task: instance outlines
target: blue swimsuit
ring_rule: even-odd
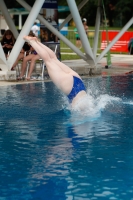
[[[86,90],[84,85],[81,79],[77,77],[73,76],[73,85],[72,89],[70,93],[67,97],[68,97],[70,104],[74,98],[80,91],[84,90],[85,91]]]

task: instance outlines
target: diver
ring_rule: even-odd
[[[37,38],[36,37],[24,36],[23,39],[27,41],[36,51],[40,57],[44,60],[49,75],[54,84],[65,94],[66,94],[68,98],[71,105],[73,106],[79,101],[87,95],[85,87],[83,82],[80,76],[74,71],[66,65],[60,62],[57,58],[55,54],[51,49],[39,42]]]

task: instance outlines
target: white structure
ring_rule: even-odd
[[[1,29],[6,30],[8,26],[7,25],[5,18],[4,19],[3,15],[0,15],[0,31]],[[0,33],[1,35],[1,31]]]
[[[52,32],[65,43],[76,53],[89,64],[89,67],[95,69],[98,63],[105,55],[123,34],[132,24],[133,22],[133,16],[128,22],[119,33],[112,41],[102,52],[97,58],[96,56],[97,52],[98,42],[100,23],[100,8],[101,0],[98,0],[97,14],[96,18],[95,33],[94,37],[93,52],[91,48],[84,29],[82,23],[78,10],[82,8],[89,0],[83,0],[77,8],[77,6],[75,2],[75,0],[66,0],[68,4],[71,13],[64,21],[60,26],[60,31],[63,27],[65,23],[66,24],[72,17],[74,20],[77,28],[82,42],[83,47],[85,51],[85,55],[73,44],[58,31],[40,15],[38,15],[39,12],[45,0],[36,0],[32,8],[23,0],[17,0],[29,13],[28,17],[19,35],[4,2],[4,0],[0,0],[0,8],[4,16],[9,27],[13,33],[17,40],[9,57],[7,61],[5,58],[4,53],[0,43],[0,67],[3,71],[0,71],[0,78],[2,74],[3,79],[14,79],[15,76],[14,72],[10,71],[10,70],[18,55],[24,43],[23,36],[28,34],[32,25],[37,17],[43,25],[44,24],[51,32]],[[9,76],[8,74],[12,74],[12,77],[11,75]]]
[[[11,16],[18,15],[19,19],[19,22],[18,27],[20,31],[22,28],[22,17],[23,15],[27,15],[30,13],[28,11],[21,9],[8,9],[8,13],[9,12]],[[8,26],[6,21],[2,14],[1,10],[0,13],[0,29],[7,29]]]

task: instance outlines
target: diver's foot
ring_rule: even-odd
[[[32,41],[37,41],[37,38],[36,37],[24,36],[23,39],[29,43]]]

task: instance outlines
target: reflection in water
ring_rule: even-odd
[[[63,200],[68,199],[97,199],[101,198],[110,199],[131,199],[132,195],[133,183],[132,179],[133,175],[132,171],[133,163],[132,148],[133,150],[132,125],[132,115],[133,111],[132,100],[132,95],[131,91],[132,85],[131,77],[122,77],[99,78],[89,79],[85,79],[88,97],[84,100],[88,106],[86,114],[73,111],[71,113],[66,99],[57,89],[52,83],[36,83],[4,87],[1,90],[0,104],[1,108],[0,117],[0,168],[2,172],[0,175],[0,198],[7,199],[59,199]]]

